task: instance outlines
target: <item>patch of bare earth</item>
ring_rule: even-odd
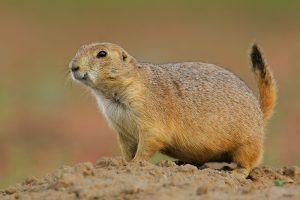
[[[253,170],[248,179],[244,179],[233,175],[228,171],[220,170],[220,164],[209,164],[205,167],[198,168],[188,164],[179,166],[171,161],[161,161],[158,165],[154,165],[147,162],[141,162],[137,163],[127,162],[120,158],[106,158],[100,160],[94,165],[90,163],[81,163],[71,167],[64,167],[43,178],[29,178],[22,182],[1,191],[0,194],[0,199],[72,199],[173,199],[198,199],[201,197],[205,199],[300,199],[300,168],[295,166],[293,167],[285,167],[278,169],[273,169],[269,167],[260,167]]]

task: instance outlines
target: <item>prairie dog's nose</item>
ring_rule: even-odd
[[[72,72],[78,71],[80,68],[76,63],[72,62],[71,65],[71,67],[70,68]]]

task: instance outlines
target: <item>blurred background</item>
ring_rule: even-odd
[[[97,109],[94,99],[86,89],[72,82],[67,75],[67,65],[81,45],[93,42],[102,42],[107,41],[119,44],[139,60],[157,63],[189,61],[202,61],[227,67],[240,76],[256,91],[256,85],[250,69],[248,56],[250,45],[255,41],[260,44],[278,82],[279,88],[279,99],[276,113],[268,125],[265,146],[264,164],[275,166],[300,164],[300,81],[299,77],[300,73],[300,1],[296,0],[281,1],[277,0],[260,0],[242,1],[235,0],[221,1],[198,0],[186,1],[167,1],[163,0],[141,1],[142,0],[114,1],[28,0],[0,0],[0,158],[0,189],[30,176],[40,176],[50,172],[58,167],[84,161],[94,162],[101,157],[119,155],[115,132],[109,129],[103,118]]]

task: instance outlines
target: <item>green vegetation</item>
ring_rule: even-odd
[[[275,180],[274,183],[275,186],[279,187],[283,187],[285,185],[285,181],[283,180]]]

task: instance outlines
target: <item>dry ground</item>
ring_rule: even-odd
[[[91,199],[198,199],[202,197],[205,199],[300,199],[300,168],[295,166],[276,169],[262,166],[253,170],[248,179],[245,179],[233,176],[230,171],[220,170],[221,167],[229,168],[224,164],[208,164],[199,168],[188,164],[179,166],[171,161],[162,161],[156,165],[147,162],[133,163],[126,162],[120,158],[106,158],[100,160],[94,165],[91,163],[81,163],[71,167],[67,166],[57,170],[53,173],[41,178],[29,178],[18,184],[5,189],[0,192],[0,199]]]

